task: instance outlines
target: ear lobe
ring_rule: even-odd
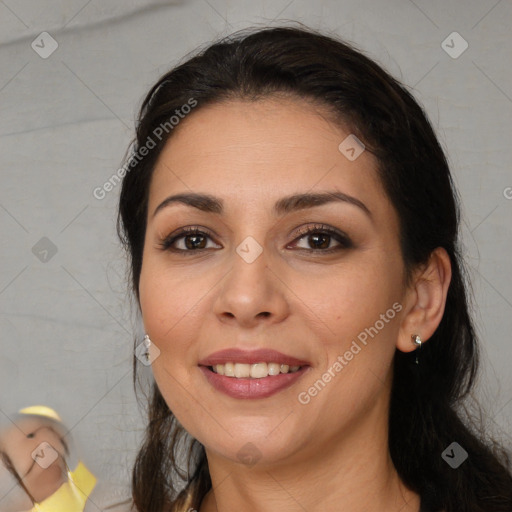
[[[412,335],[419,335],[423,343],[427,341],[434,333],[441,321],[444,313],[447,294],[451,278],[451,264],[449,256],[444,248],[438,247],[432,253],[427,264],[417,274],[407,292],[406,309],[400,326],[397,344],[397,348],[403,352],[410,352],[417,348],[412,339]]]

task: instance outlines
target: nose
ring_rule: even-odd
[[[285,283],[278,276],[278,270],[272,267],[265,250],[254,260],[245,259],[234,250],[231,260],[232,266],[220,284],[214,306],[214,312],[222,322],[235,324],[245,328],[253,328],[261,324],[267,325],[283,321],[289,313],[289,307],[287,299],[288,289]]]

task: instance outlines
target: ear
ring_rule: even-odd
[[[434,333],[440,323],[444,313],[447,294],[452,275],[450,258],[444,248],[438,247],[432,253],[427,264],[418,270],[406,292],[404,312],[401,321],[397,343],[397,348],[403,352],[409,352],[414,350],[418,347],[412,341],[411,335],[419,335],[423,343],[427,341]]]

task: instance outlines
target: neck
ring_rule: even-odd
[[[389,455],[386,404],[383,400],[361,421],[331,439],[322,439],[322,445],[311,443],[311,448],[307,447],[280,464],[265,464],[260,461],[251,468],[207,452],[212,488],[206,496],[200,508],[200,512],[228,512],[242,509],[246,512],[262,512],[275,509],[305,511],[342,510],[346,512],[361,512],[369,510],[377,510],[385,512],[418,512],[420,505],[420,497],[404,485],[396,471]]]

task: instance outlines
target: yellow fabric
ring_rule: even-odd
[[[90,495],[96,484],[97,479],[85,466],[82,462],[79,462],[74,472],[68,472],[68,481],[61,486],[56,492],[42,502],[36,504],[31,512],[82,512],[88,497]]]
[[[46,406],[32,406],[20,410],[18,414],[38,415],[41,416],[51,418],[59,422],[63,422],[56,411]]]

